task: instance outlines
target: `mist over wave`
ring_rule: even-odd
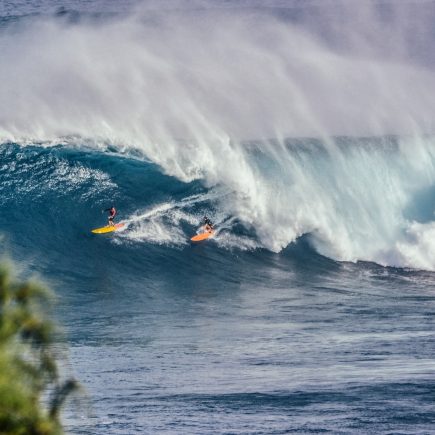
[[[332,135],[365,135],[431,133],[435,131],[431,114],[435,107],[431,92],[435,81],[431,69],[409,59],[416,46],[407,47],[396,32],[398,43],[394,47],[385,37],[385,23],[379,20],[377,9],[364,1],[360,7],[353,1],[348,7],[339,3],[342,19],[320,29],[314,28],[324,10],[317,11],[318,19],[304,26],[259,10],[189,9],[141,10],[102,21],[84,20],[70,23],[67,19],[42,17],[4,28],[0,36],[3,58],[0,72],[2,101],[9,102],[0,109],[1,136],[11,139],[33,138],[45,140],[67,135],[104,138],[122,144],[143,147],[148,154],[165,164],[172,159],[183,160],[183,152],[173,139],[186,139],[195,143],[195,149],[213,151],[231,140],[309,136],[320,137]],[[362,26],[357,16],[364,16],[366,25]]]
[[[98,21],[83,19],[73,22],[61,17],[41,17],[4,27],[0,33],[3,61],[0,70],[0,99],[8,103],[0,106],[0,136],[3,142],[58,144],[60,139],[70,144],[108,150],[108,145],[119,151],[136,154],[159,165],[164,172],[186,182],[200,179],[209,190],[218,185],[231,194],[215,201],[220,222],[234,218],[255,234],[249,246],[261,246],[277,252],[307,233],[313,246],[322,254],[338,260],[367,260],[389,265],[435,270],[433,207],[434,163],[433,123],[435,81],[431,65],[410,54],[416,46],[409,42],[409,30],[400,31],[405,6],[391,4],[382,10],[372,2],[335,3],[341,7],[340,18],[318,26],[324,9],[320,8],[310,21],[304,8],[300,8],[301,21],[256,9],[227,10],[202,2],[193,7],[167,8],[163,12],[140,5],[132,12]],[[131,232],[129,237],[153,241],[145,234],[165,234],[165,222],[155,216],[142,222],[142,228]],[[393,24],[395,43],[386,37],[385,23]],[[172,215],[172,227],[187,217]],[[430,45],[429,37],[418,40],[419,47]],[[185,233],[177,228],[180,244]],[[297,140],[288,138],[311,137],[316,139]]]

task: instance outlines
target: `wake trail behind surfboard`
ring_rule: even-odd
[[[179,201],[160,204],[151,208],[140,214],[134,215],[128,218],[123,221],[127,226],[132,224],[146,220],[151,218],[161,216],[166,214],[171,210],[187,208],[203,202],[216,200],[226,195],[219,192],[210,192],[205,194],[198,194],[192,195],[183,199]]]

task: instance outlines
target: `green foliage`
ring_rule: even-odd
[[[67,395],[77,388],[77,384],[73,379],[60,383],[57,364],[53,348],[56,330],[54,323],[49,319],[47,312],[53,297],[49,291],[40,285],[30,282],[21,282],[14,280],[6,267],[0,265],[0,433],[14,435],[47,435],[62,434],[62,428],[59,421],[59,411]]]

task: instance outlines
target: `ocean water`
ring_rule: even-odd
[[[64,369],[80,381],[84,390],[64,409],[63,420],[68,434],[258,434],[325,433],[427,434],[435,432],[435,217],[435,132],[430,113],[434,109],[431,18],[435,15],[435,4],[340,3],[292,2],[92,2],[2,2],[0,44],[3,55],[0,67],[0,216],[1,250],[18,262],[23,274],[41,276],[58,294],[55,315],[66,331],[68,356]],[[115,205],[125,228],[113,234],[95,235],[89,231],[106,223],[109,206]],[[196,244],[190,242],[206,213],[218,230],[212,239]],[[393,38],[385,38],[385,24],[389,23]]]

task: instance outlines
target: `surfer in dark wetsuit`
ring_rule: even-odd
[[[109,212],[108,223],[108,225],[113,226],[114,226],[114,218],[117,212],[114,206],[111,207],[111,208],[104,210]]]
[[[213,232],[212,231],[214,227],[213,224],[210,219],[206,216],[205,215],[203,219],[205,231],[209,232]]]

